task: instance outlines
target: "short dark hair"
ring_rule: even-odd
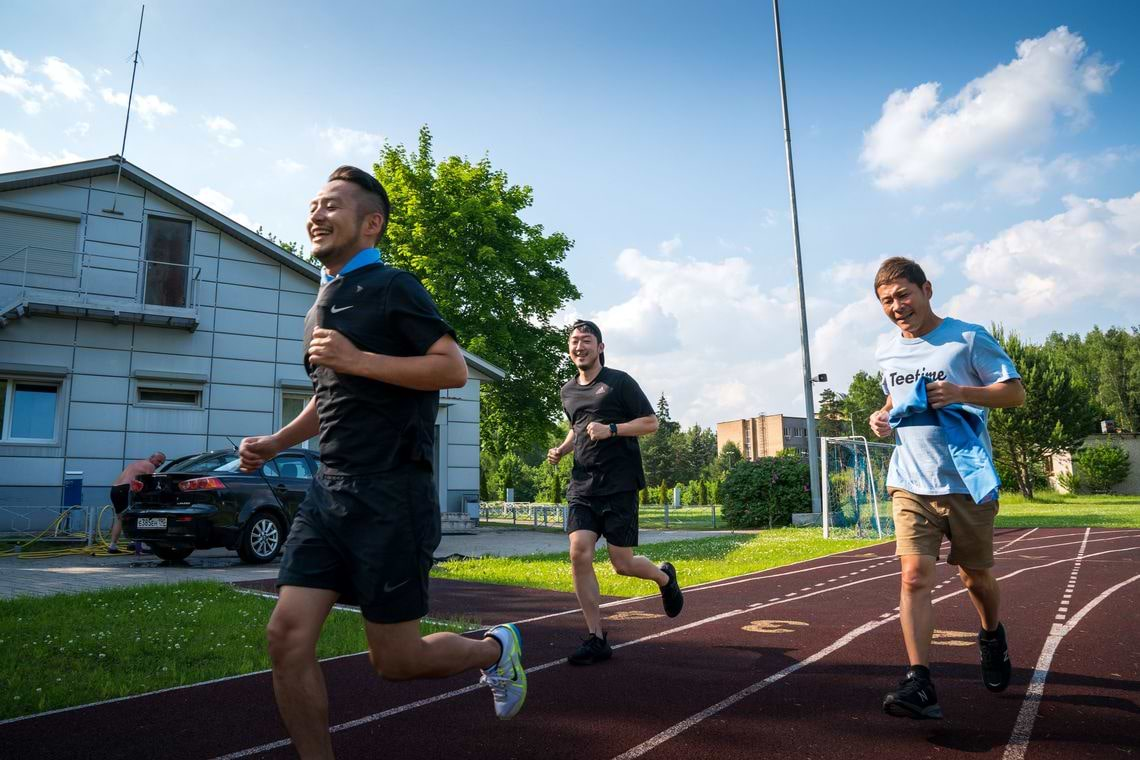
[[[388,224],[390,209],[390,201],[385,189],[379,180],[371,174],[351,165],[342,165],[333,171],[326,180],[330,182],[339,180],[352,183],[362,189],[374,202],[373,212],[378,211],[383,215],[383,221],[377,242],[382,238]]]
[[[883,261],[876,274],[874,282],[874,288],[876,295],[879,287],[892,281],[902,279],[921,287],[928,281],[924,272],[919,264],[913,260],[903,257],[892,257]]]

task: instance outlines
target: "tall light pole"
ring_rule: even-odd
[[[801,346],[808,443],[808,449],[812,511],[817,514],[822,512],[820,489],[820,470],[817,428],[815,416],[808,329],[801,254],[788,107],[787,101],[778,0],[773,0],[777,54],[790,200],[794,250],[799,301]]]

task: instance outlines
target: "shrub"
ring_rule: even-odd
[[[782,526],[790,524],[792,513],[810,511],[811,507],[808,464],[795,458],[784,456],[763,458],[750,462],[741,462],[732,469],[720,488],[724,517],[730,528],[739,529]]]
[[[1074,456],[1075,471],[1086,488],[1093,493],[1108,493],[1114,485],[1123,481],[1128,475],[1130,465],[1128,453],[1123,447],[1110,443],[1083,447]]]
[[[1062,473],[1057,476],[1058,484],[1070,494],[1078,494],[1085,490],[1085,486],[1078,474],[1074,473]]]

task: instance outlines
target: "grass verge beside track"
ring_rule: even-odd
[[[676,567],[681,585],[686,586],[757,571],[878,543],[874,540],[826,540],[819,528],[785,528],[746,534],[724,535],[698,539],[645,544],[636,551],[656,562],[670,560]],[[489,557],[451,561],[438,564],[433,570],[433,577],[573,592],[568,552],[510,557]],[[607,551],[599,549],[595,566],[602,595],[629,597],[652,593],[653,586],[643,580],[618,576],[609,564]]]
[[[1001,497],[999,514],[996,519],[996,528],[1021,527],[1140,528],[1140,496],[1107,494],[1103,495],[1066,495],[1049,492],[1039,492],[1031,502],[1019,494],[1004,492]]]
[[[239,592],[212,580],[167,585],[160,584],[47,597],[21,597],[0,602],[0,719],[264,670],[269,667],[264,632],[274,600]],[[367,647],[360,616],[334,611],[325,625],[317,650],[321,658],[365,651]],[[423,625],[424,631],[463,630],[461,625]]]

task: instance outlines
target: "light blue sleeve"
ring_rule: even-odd
[[[972,368],[984,386],[1021,377],[1009,356],[991,334],[982,327],[976,327],[970,353],[970,360]]]

